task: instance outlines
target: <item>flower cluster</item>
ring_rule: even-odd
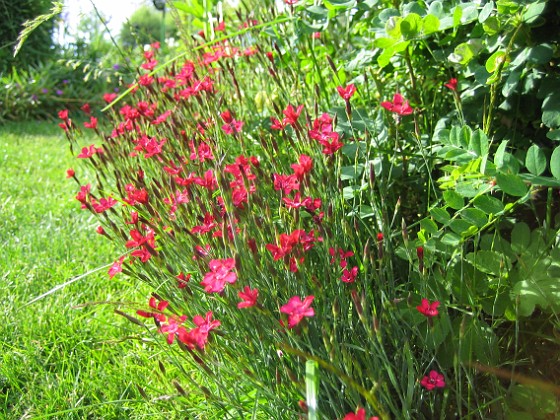
[[[113,191],[100,186],[98,192],[89,184],[81,185],[76,197],[82,206],[99,216],[102,226],[98,227],[98,233],[122,241],[125,249],[110,267],[108,274],[112,278],[123,271],[141,273],[141,277],[163,279],[176,295],[171,302],[153,297],[148,301],[149,310],[137,310],[138,317],[152,318],[170,345],[177,341],[191,350],[204,350],[213,331],[222,325],[213,318],[215,310],[229,332],[237,319],[273,315],[274,323],[280,322],[293,332],[282,329],[290,337],[321,329],[323,311],[321,305],[332,305],[325,297],[341,289],[363,323],[371,305],[364,290],[372,270],[367,268],[366,258],[336,244],[340,234],[336,220],[331,220],[333,196],[326,195],[321,183],[333,182],[335,192],[341,183],[328,178],[329,164],[348,162],[342,139],[349,134],[335,116],[300,105],[274,105],[275,116],[264,115],[271,127],[254,120],[221,90],[228,79],[236,91],[240,84],[232,68],[239,57],[249,60],[262,52],[252,45],[236,46],[233,38],[204,47],[198,61],[187,60],[159,73],[156,46],[145,52],[140,75],[126,103],[115,112],[117,120],[102,146],[90,145],[82,148],[77,157],[114,177]],[[415,109],[397,92],[391,102],[382,102],[380,106],[400,117],[412,114]],[[348,120],[352,117],[350,103],[361,99],[354,84],[335,89],[346,104]],[[443,375],[433,370],[419,382],[428,391],[446,386]],[[430,303],[425,297],[415,309],[431,321],[438,313],[439,301]],[[376,235],[378,250],[377,259],[384,262],[389,259],[389,236]],[[98,131],[98,121],[84,104],[82,109],[89,119],[83,127]],[[67,111],[60,111],[61,127],[69,133],[74,129]],[[358,408],[356,412],[346,414],[344,420],[366,420],[366,409]],[[275,55],[271,53],[263,60],[274,75]],[[275,328],[267,325],[259,334],[267,339]],[[214,31],[227,32],[232,27],[221,21]],[[116,93],[107,93],[103,98],[108,104],[116,100]],[[195,302],[194,309],[186,309],[185,301]],[[423,249],[417,248],[417,254],[423,265]],[[67,176],[76,179],[74,170],[68,170]],[[338,316],[338,308],[333,304],[334,318]],[[327,279],[335,271],[337,279]]]
[[[149,301],[149,307],[153,310],[149,311],[138,310],[137,314],[142,317],[147,318],[153,318],[159,326],[158,332],[167,335],[167,343],[172,344],[176,338],[192,350],[197,349],[204,350],[208,340],[210,332],[218,328],[222,322],[213,319],[213,313],[209,311],[203,316],[199,315],[195,315],[192,320],[195,327],[188,329],[184,325],[187,319],[186,315],[177,316],[173,314],[165,316],[164,311],[169,307],[169,302],[164,300],[158,301],[153,296]]]

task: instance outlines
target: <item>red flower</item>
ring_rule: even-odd
[[[144,189],[137,190],[132,184],[128,184],[125,186],[125,190],[127,193],[127,197],[123,199],[127,204],[133,206],[139,203],[142,204],[146,204],[149,199],[147,191]]]
[[[116,99],[118,95],[115,93],[105,93],[103,96],[103,98],[106,103],[110,103],[115,99]]]
[[[89,104],[90,103],[86,103],[80,108],[84,113],[89,114],[91,113],[91,108]]]
[[[111,208],[118,203],[116,200],[111,197],[107,197],[109,198],[101,198],[98,203],[94,200],[92,200],[92,206],[96,213],[102,213],[107,210]]]
[[[162,114],[152,121],[151,120],[151,124],[156,125],[160,124],[166,121],[168,117],[172,114],[172,112],[171,110],[167,110]]]
[[[180,288],[184,288],[186,287],[188,282],[190,281],[191,275],[190,273],[186,275],[185,274],[181,272],[180,274],[176,276],[176,278],[178,281],[178,287]]]
[[[65,109],[58,112],[58,117],[63,120],[66,121],[68,120],[68,115],[69,111],[66,109]]]
[[[302,105],[298,106],[296,110],[291,104],[286,107],[286,109],[282,111],[285,116],[286,117],[282,120],[283,124],[288,124],[295,125],[302,111],[304,106]]]
[[[346,101],[347,101],[353,96],[356,91],[356,88],[354,84],[350,84],[345,87],[339,86],[336,88],[340,96]]]
[[[338,150],[344,146],[344,144],[340,142],[339,137],[339,133],[333,132],[323,136],[323,138],[318,140],[318,141],[323,147],[322,153],[326,155],[330,155],[335,153]]]
[[[456,91],[458,83],[458,80],[455,78],[451,78],[448,82],[443,85],[453,91]]]
[[[128,248],[133,248],[142,246],[145,244],[147,244],[153,248],[155,247],[155,240],[154,231],[150,229],[147,230],[146,236],[143,236],[137,229],[133,229],[129,231],[131,239],[126,242],[125,246]]]
[[[417,310],[422,314],[427,317],[433,317],[438,315],[438,311],[437,309],[440,304],[439,300],[434,302],[430,304],[430,302],[425,298],[423,298],[420,305],[417,306]]]
[[[313,167],[313,161],[311,157],[302,154],[299,158],[299,163],[291,165],[295,175],[300,181],[303,177],[303,176],[311,171]]]
[[[311,36],[314,39],[320,39],[321,35],[321,32],[313,32]]]
[[[303,230],[296,230],[289,234],[281,233],[279,237],[279,246],[272,244],[266,244],[265,246],[267,250],[271,252],[273,257],[274,261],[276,261],[284,257],[291,252],[294,246],[299,243]]]
[[[158,62],[157,60],[151,59],[141,65],[141,69],[142,68],[146,70],[151,71],[157,66]]]
[[[152,317],[161,322],[163,322],[166,320],[166,316],[162,313],[169,305],[168,301],[163,300],[158,303],[155,297],[151,297],[149,300],[149,307],[157,311],[158,312],[148,312],[141,310],[137,310],[137,314],[145,318],[149,318]]]
[[[138,80],[138,83],[143,86],[148,86],[150,85],[154,82],[154,78],[148,74],[143,74],[145,75],[141,75]]]
[[[66,178],[71,178],[75,176],[75,171],[71,168],[69,168],[66,172]]]
[[[189,331],[183,328],[178,331],[178,338],[191,349],[194,349],[195,345],[202,351],[208,341],[208,336],[210,331],[220,326],[221,324],[219,320],[212,320],[213,314],[210,310],[204,317],[197,315],[193,318],[193,322],[198,326]]]
[[[79,158],[89,158],[93,156],[94,154],[99,153],[103,153],[103,149],[101,148],[96,148],[93,144],[87,147],[83,147],[80,154],[76,157]]]
[[[298,179],[295,175],[291,175],[273,174],[274,189],[278,191],[280,190],[286,195],[290,194],[291,191],[295,190],[295,191],[299,190],[300,186]]]
[[[101,225],[96,228],[96,232],[101,235],[105,234],[105,230],[104,229]]]
[[[245,286],[243,291],[239,291],[238,296],[243,300],[236,306],[239,308],[246,308],[251,307],[256,305],[259,293],[258,289],[252,289],[248,286]]]
[[[166,324],[162,325],[158,331],[163,334],[167,334],[167,340],[168,344],[172,344],[176,335],[181,336],[186,329],[180,325],[186,320],[186,316],[182,315],[181,317],[177,317],[173,316],[168,319]]]
[[[383,241],[384,237],[383,232],[382,234],[381,232],[377,234],[377,241],[379,242]]]
[[[423,377],[420,383],[425,388],[430,391],[436,388],[445,388],[445,383],[444,376],[433,369],[428,375]]]
[[[91,184],[88,184],[80,187],[80,191],[77,194],[75,198],[82,203],[82,207],[84,210],[87,206],[86,205],[90,197]]]
[[[314,299],[314,296],[308,296],[302,301],[299,296],[293,296],[287,303],[280,308],[280,312],[288,314],[288,327],[291,328],[295,327],[305,317],[310,317],[315,316],[314,309],[310,307]]]
[[[117,273],[122,272],[122,265],[124,261],[125,257],[126,256],[123,256],[113,263],[108,272],[110,278],[113,278]]]
[[[273,117],[270,117],[271,123],[271,129],[282,131],[286,126],[286,124],[285,124],[279,120]]]
[[[235,120],[231,115],[230,111],[226,110],[220,114],[225,123],[221,128],[227,134],[232,134],[240,132],[244,124],[242,121]]]
[[[217,226],[217,225],[213,216],[208,212],[206,212],[202,225],[195,226],[190,230],[194,234],[204,234],[209,232]]]
[[[201,284],[205,287],[205,291],[209,293],[219,293],[224,290],[226,283],[234,284],[237,279],[237,274],[233,271],[235,268],[235,260],[231,257],[230,259],[216,260],[211,260],[209,264],[210,272],[206,273]]]
[[[84,122],[84,126],[85,128],[96,129],[98,120],[95,117],[91,116],[89,122]]]
[[[346,269],[343,270],[343,274],[341,278],[342,281],[346,283],[351,283],[355,282],[358,272],[358,268],[359,267],[355,266],[350,270]]]
[[[408,101],[404,101],[404,98],[399,93],[395,93],[393,97],[393,102],[385,101],[381,103],[381,106],[391,112],[393,112],[401,116],[409,115],[413,113],[413,108],[410,106]]]
[[[365,420],[366,412],[364,408],[358,408],[358,410],[354,413],[350,413],[346,414],[343,420]],[[378,416],[373,416],[368,419],[370,420],[379,420]]]

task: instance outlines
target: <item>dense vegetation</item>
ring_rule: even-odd
[[[76,201],[98,219],[97,231],[116,246],[107,277],[142,285],[153,291],[144,304],[117,310],[133,327],[164,346],[158,354],[164,381],[176,388],[172,401],[186,409],[204,398],[208,407],[197,404],[195,410],[214,418],[369,418],[555,418],[558,414],[558,337],[560,301],[560,263],[558,205],[560,181],[560,123],[558,13],[553,1],[426,1],[342,0],[241,3],[235,11],[216,2],[172,2],[183,33],[181,50],[163,49],[157,42],[129,61],[142,60],[135,83],[102,95],[107,105],[101,112],[88,104],[80,111],[64,109],[57,114],[76,157],[84,164],[67,171],[76,182]],[[84,132],[97,135],[96,142],[83,142]],[[151,398],[140,384],[141,395]]]

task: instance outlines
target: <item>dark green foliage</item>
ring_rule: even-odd
[[[22,25],[26,20],[31,20],[40,15],[49,12],[51,5],[51,0],[0,0],[0,15],[2,20],[0,27],[0,74],[9,72],[12,67],[17,67],[35,65],[48,60],[52,57],[54,46],[52,36],[55,23],[51,20],[41,25],[31,34],[21,50],[14,59],[13,52],[19,34],[22,29]]]

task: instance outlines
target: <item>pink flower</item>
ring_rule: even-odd
[[[399,93],[395,93],[393,98],[393,102],[385,101],[381,103],[381,106],[389,111],[397,114],[401,116],[409,115],[413,113],[413,108],[410,106],[408,101],[404,101],[404,98]]]
[[[356,88],[354,84],[350,84],[345,87],[339,86],[336,88],[340,96],[346,101],[347,101],[353,96],[356,91]]]
[[[103,96],[103,98],[106,103],[110,103],[115,99],[116,99],[118,95],[115,93],[105,93]]]
[[[122,265],[124,261],[125,257],[126,256],[123,256],[113,263],[108,272],[110,278],[113,278],[117,273],[122,272]]]
[[[237,279],[237,274],[233,271],[235,268],[235,261],[232,257],[228,259],[218,260],[211,260],[209,264],[210,272],[206,273],[201,284],[205,287],[205,291],[209,293],[219,293],[224,290],[226,283],[234,284]]]
[[[80,154],[78,154],[77,158],[81,158],[83,159],[92,157],[94,154],[99,153],[103,153],[103,149],[101,148],[96,148],[93,144],[87,147],[83,147]]]
[[[240,132],[245,122],[235,120],[228,109],[220,114],[225,123],[221,128],[227,134],[232,134]]]
[[[58,112],[58,117],[63,120],[66,121],[68,120],[68,115],[69,111],[66,109],[65,109]]]
[[[109,198],[101,198],[98,203],[94,200],[92,200],[92,206],[96,213],[102,213],[116,205],[118,202],[114,199],[111,197],[107,197]]]
[[[271,129],[278,130],[283,130],[286,126],[286,124],[285,124],[279,120],[273,117],[270,117],[271,123]]]
[[[365,420],[366,412],[364,408],[358,408],[358,410],[354,413],[350,413],[346,414],[343,420]],[[370,420],[379,420],[379,418],[375,416],[373,416],[368,419]]]
[[[245,286],[243,291],[238,292],[238,296],[243,300],[237,304],[237,308],[246,308],[251,307],[256,305],[259,293],[258,289],[252,289],[248,286]]]
[[[313,32],[311,36],[314,39],[320,39],[321,35],[321,33],[319,32]]]
[[[299,296],[293,296],[287,303],[280,308],[280,312],[288,314],[288,327],[292,328],[298,324],[305,317],[310,317],[315,316],[314,309],[310,307],[314,299],[314,296],[308,296],[302,301]]]
[[[205,346],[208,341],[208,337],[211,330],[215,329],[221,325],[220,320],[212,320],[213,316],[213,312],[208,311],[204,317],[197,315],[193,317],[193,322],[197,327],[190,330],[182,329],[178,331],[178,338],[191,349],[195,349],[195,344],[200,350],[204,350]]]
[[[423,298],[420,305],[417,306],[417,310],[422,314],[427,317],[433,317],[438,315],[438,311],[437,309],[440,304],[439,300],[434,302],[430,304],[430,302],[425,298]]]
[[[181,317],[169,317],[166,324],[162,325],[158,331],[163,334],[167,334],[167,340],[168,344],[172,344],[176,335],[181,336],[186,329],[180,325],[186,320],[186,316],[182,315]]]
[[[445,388],[445,383],[444,376],[433,369],[428,375],[423,377],[420,383],[425,388],[430,391],[436,388]]]
[[[153,59],[151,59],[141,65],[141,69],[142,68],[149,71],[155,70],[153,69],[158,65],[158,61]]]
[[[343,270],[343,274],[341,278],[342,281],[346,283],[351,283],[355,282],[358,272],[358,268],[359,267],[355,266],[350,270],[346,269]]]
[[[85,128],[96,129],[98,120],[95,117],[91,116],[89,122],[84,122],[84,126]]]
[[[451,78],[448,82],[443,85],[453,91],[456,91],[458,83],[458,80],[455,78]]]

